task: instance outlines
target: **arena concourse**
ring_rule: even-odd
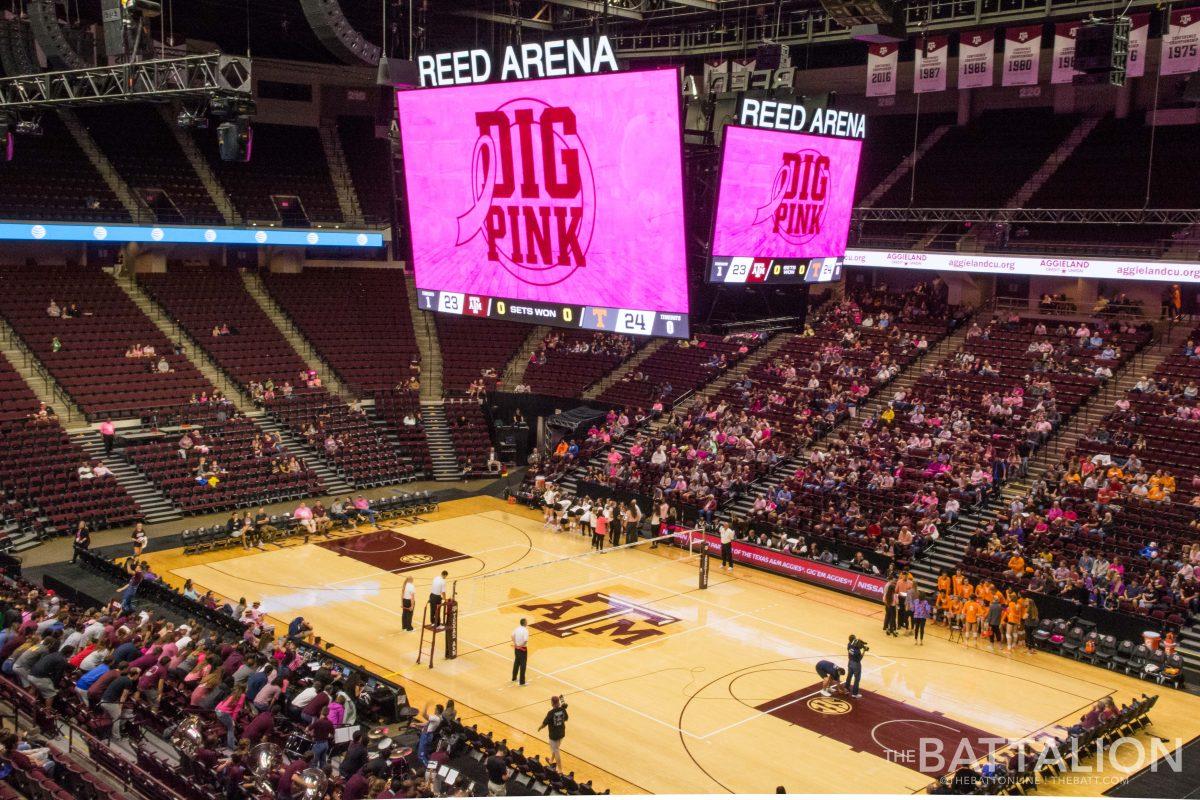
[[[888,0],[258,0],[243,5],[203,0],[16,0],[0,21],[0,800],[304,800],[525,795],[902,794],[1196,797],[1200,780],[1200,9],[1148,2],[893,3]]]

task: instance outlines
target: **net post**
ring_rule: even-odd
[[[697,531],[693,532],[693,536],[698,535],[700,544],[699,563],[698,588],[704,590],[708,588],[709,580],[709,560],[710,556],[705,532],[702,529]]]
[[[457,601],[451,597],[444,605],[443,616],[445,644],[444,656],[448,661],[457,658],[458,640],[457,632],[458,610]]]

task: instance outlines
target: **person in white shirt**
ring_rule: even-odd
[[[732,526],[727,521],[722,523],[719,529],[721,548],[721,564],[722,568],[732,571],[733,567],[733,555],[732,546],[735,536]]]
[[[526,619],[522,618],[519,624],[514,630],[511,635],[514,651],[514,657],[512,673],[512,681],[519,681],[519,685],[525,685],[526,675],[529,636]]]
[[[412,623],[415,606],[415,585],[412,577],[407,577],[403,586],[402,595],[402,626],[404,631],[414,631]]]
[[[438,627],[441,623],[440,610],[444,598],[446,587],[446,579],[448,576],[448,572],[443,570],[439,576],[434,578],[431,588],[431,592],[429,597],[430,615],[431,624]]]

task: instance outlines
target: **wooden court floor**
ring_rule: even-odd
[[[940,740],[950,749],[965,739],[983,753],[987,737],[1021,738],[1077,720],[1097,699],[1111,694],[1122,703],[1144,691],[1162,691],[1148,735],[1185,742],[1200,734],[1200,698],[1048,654],[1003,656],[945,641],[945,632],[934,627],[920,648],[910,638],[888,639],[881,633],[881,608],[871,603],[745,568],[726,574],[713,562],[709,589],[698,590],[695,559],[671,547],[589,555],[586,540],[544,529],[537,513],[486,496],[451,502],[415,525],[397,522],[330,543],[185,556],[180,549],[148,554],[154,570],[175,586],[187,579],[228,599],[259,600],[281,627],[300,614],[341,654],[406,685],[413,705],[454,696],[463,718],[531,752],[548,753],[539,725],[552,694],[566,695],[571,716],[564,746],[567,769],[615,793],[770,793],[780,784],[792,792],[914,792],[932,780],[908,762],[921,740]],[[416,666],[418,634],[401,631],[400,594],[405,577],[414,577],[421,600],[439,570],[448,569],[460,602],[460,657]],[[861,700],[829,700],[816,693],[815,662],[825,657],[844,664],[846,637],[852,632],[872,643],[864,667]],[[528,685],[512,684],[510,633],[522,616],[532,625]],[[1043,786],[1045,794],[1095,795],[1110,787],[1116,773],[1111,769],[1090,782]]]

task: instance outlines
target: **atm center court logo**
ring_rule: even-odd
[[[461,246],[481,235],[486,243],[487,257],[524,283],[546,286],[562,282],[586,265],[595,225],[596,207],[595,180],[585,144],[578,134],[576,115],[570,107],[554,106],[535,98],[520,98],[508,101],[493,111],[475,113],[478,134],[471,161],[471,207],[458,217],[456,245]]]
[[[830,158],[816,150],[806,149],[792,153],[784,153],[773,182],[769,201],[756,209],[753,225],[770,225],[772,233],[790,244],[799,245],[810,241],[822,232],[828,208],[830,192]]]

